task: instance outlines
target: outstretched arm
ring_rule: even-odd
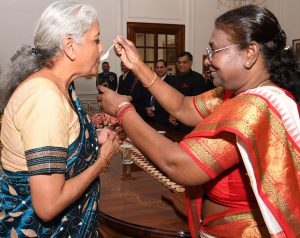
[[[150,92],[164,109],[183,123],[190,126],[196,126],[201,120],[201,118],[195,109],[192,101],[193,97],[187,97],[182,94],[159,78],[142,60],[136,49],[136,48],[132,42],[128,40],[118,36],[115,40],[115,49],[116,53],[121,59],[126,66],[131,69],[144,86],[147,87]]]
[[[183,185],[193,186],[205,183],[210,180],[209,176],[205,173],[187,153],[176,143],[161,135],[144,121],[136,112],[135,110],[129,110],[124,114],[124,107],[128,106],[130,102],[124,103],[127,97],[120,95],[113,91],[105,87],[99,87],[102,93],[98,95],[98,99],[106,112],[118,117],[124,130],[133,143],[148,158],[152,161],[173,180]],[[119,117],[123,114],[122,118]]]

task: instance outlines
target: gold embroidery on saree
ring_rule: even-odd
[[[198,160],[205,164],[208,167],[216,174],[218,174],[223,171],[223,167],[222,169],[218,163],[217,163],[215,159],[204,146],[197,142],[197,140],[191,139],[187,139],[183,142],[185,142],[193,153],[194,153]]]
[[[221,132],[218,137],[208,137],[210,138],[202,137],[196,137],[192,139],[185,139],[184,141],[197,158],[197,159],[203,163],[213,171],[214,175],[218,175],[226,169],[231,167],[232,165],[240,162],[239,158],[239,154],[235,142],[235,136],[231,134],[227,133]]]
[[[26,154],[26,159],[29,160],[37,158],[49,156],[53,157],[62,158],[66,158],[67,154],[66,152],[57,151],[53,151],[49,150],[50,151],[41,151],[29,154]]]
[[[237,222],[239,221],[254,220],[258,222],[263,222],[263,219],[261,214],[260,211],[250,211],[252,212],[247,212],[236,214],[232,214],[224,216],[224,220],[226,224],[229,223]]]
[[[251,140],[252,145],[255,145],[256,151],[255,150],[260,177],[260,182],[263,193],[267,196],[269,201],[280,210],[280,212],[293,230],[297,230],[300,226],[300,223],[292,209],[287,202],[295,199],[299,200],[300,198],[299,192],[291,192],[289,188],[291,184],[298,183],[294,187],[296,187],[299,182],[294,172],[289,173],[291,166],[290,158],[299,162],[299,155],[296,155],[296,151],[292,147],[286,136],[286,131],[281,120],[277,115],[267,108],[266,104],[262,99],[258,98],[255,103],[257,103],[259,108],[267,115],[269,125],[264,127],[269,129],[263,132],[268,133],[268,151],[264,151],[260,147],[260,154],[258,150],[259,145],[255,144],[258,140],[261,144],[263,140],[257,137]],[[293,163],[297,168],[299,174],[299,166],[297,163]],[[289,194],[294,194],[292,199]],[[263,102],[258,103],[256,102],[259,100]],[[250,102],[252,98],[248,97]],[[278,186],[274,186],[275,183]]]
[[[204,93],[198,96],[196,96],[196,106],[197,108],[201,113],[203,115],[206,117],[218,106],[223,102],[223,88],[219,87]]]
[[[262,216],[260,210],[254,210],[256,211],[241,212],[229,214],[218,218],[216,218],[209,222],[205,223],[203,226],[207,232],[212,234],[218,237],[229,237],[254,238],[254,237],[258,238],[262,237],[265,238],[270,237],[267,227],[266,227]]]
[[[41,147],[43,148],[32,149],[34,150],[25,151],[25,157],[27,161],[27,165],[29,173],[29,176],[46,173],[63,173],[65,172],[66,164],[66,159],[67,153],[65,149],[66,148],[48,147]]]
[[[56,169],[60,169],[65,170],[66,165],[62,163],[52,163],[54,162],[50,163],[38,164],[30,166],[30,171],[35,171],[47,168]]]
[[[299,209],[296,205],[300,198],[300,194],[299,190],[291,192],[291,188],[299,187],[299,152],[294,149],[286,134],[286,130],[280,117],[274,112],[270,108],[266,101],[261,98],[250,95],[241,95],[227,101],[220,106],[197,127],[197,131],[214,132],[221,128],[222,131],[227,130],[239,133],[236,135],[248,139],[252,148],[248,149],[253,152],[255,157],[253,157],[255,164],[257,178],[263,194],[272,205],[273,203],[274,208],[279,210],[287,224],[292,230],[297,231],[300,226]]]

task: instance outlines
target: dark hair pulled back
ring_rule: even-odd
[[[1,81],[0,90],[2,97],[0,104],[0,109],[3,110],[7,103],[10,97],[16,88],[30,75],[40,70],[44,66],[51,67],[51,62],[50,58],[53,57],[53,52],[48,52],[33,48],[27,45],[23,45],[18,49],[11,58],[9,67],[7,71],[1,75]]]
[[[215,23],[215,27],[226,32],[234,43],[240,44],[240,48],[243,49],[253,42],[257,42],[260,46],[266,67],[270,75],[270,79],[277,85],[291,92],[298,101],[299,99],[299,90],[297,93],[296,81],[299,74],[297,72],[298,65],[297,64],[296,58],[291,48],[286,46],[286,34],[282,29],[275,15],[265,8],[255,5],[246,5],[226,12],[216,19]]]

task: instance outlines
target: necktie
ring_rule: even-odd
[[[155,101],[155,99],[152,95],[150,101],[150,106],[153,107],[154,107]]]

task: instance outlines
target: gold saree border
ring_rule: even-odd
[[[259,192],[264,201],[284,229],[291,230],[296,234],[300,226],[300,211],[299,204],[295,201],[300,201],[299,180],[299,169],[300,159],[299,152],[293,148],[291,140],[286,134],[286,131],[279,115],[269,102],[265,99],[259,96],[243,94],[232,99],[228,100],[214,110],[215,111],[196,127],[195,131],[190,134],[191,137],[196,135],[201,136],[211,136],[215,135],[221,131],[226,131],[234,133],[245,141],[249,147],[251,161],[255,170],[255,175],[257,179]]]
[[[206,118],[208,115],[212,113],[212,112],[215,108],[223,103],[223,98],[224,90],[222,87],[218,87],[218,88],[213,89],[204,93],[194,97],[194,105],[196,109],[201,116],[202,118]]]
[[[230,209],[222,213],[213,216],[214,218],[206,222],[207,219],[204,219],[202,225],[201,223],[200,229],[209,234],[218,237],[235,237],[248,238],[259,237],[264,238],[271,237],[265,224],[262,216],[260,210],[244,211],[238,211],[238,209]]]

